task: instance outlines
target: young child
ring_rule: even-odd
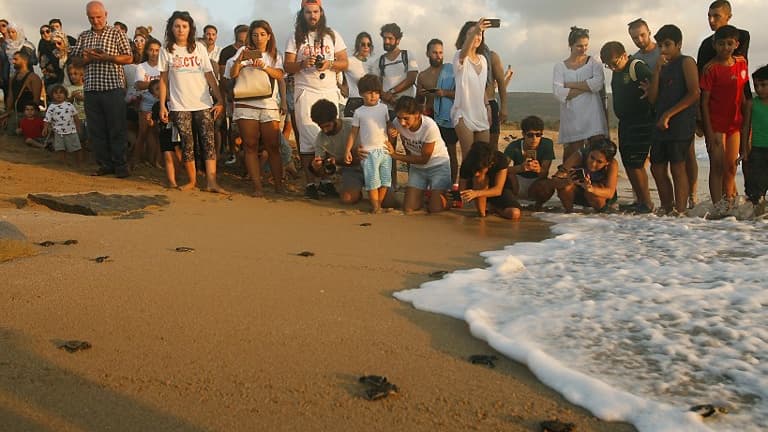
[[[656,183],[661,203],[661,210],[666,214],[675,212],[681,216],[686,211],[689,187],[685,163],[695,131],[697,105],[700,95],[698,72],[694,59],[682,54],[682,31],[674,25],[664,25],[654,36],[661,53],[648,88],[648,99],[655,107],[656,126],[653,131],[650,154],[652,174]],[[669,171],[673,177],[670,182]]]
[[[745,192],[749,200],[756,205],[763,200],[768,189],[768,65],[759,68],[752,75],[757,98],[746,101],[741,139],[740,159],[744,161]]]
[[[388,189],[392,183],[392,160],[387,151],[387,124],[389,120],[388,107],[384,104],[379,103],[382,86],[378,77],[371,74],[366,74],[358,81],[358,87],[360,94],[363,99],[364,105],[355,111],[352,122],[352,128],[348,137],[345,152],[345,162],[351,165],[353,158],[351,152],[355,141],[359,135],[360,150],[365,152],[366,156],[361,163],[363,170],[365,185],[372,208],[372,213],[382,213],[381,205]]]
[[[67,66],[67,71],[71,84],[65,87],[69,93],[69,100],[75,107],[79,118],[83,127],[81,128],[80,139],[81,144],[85,144],[87,140],[86,120],[84,102],[84,67],[81,61],[74,61]]]
[[[164,158],[165,166],[165,170],[168,182],[168,188],[174,189],[178,188],[175,175],[176,165],[180,163],[182,156],[180,145],[180,138],[171,121],[163,122],[160,116],[160,102],[156,101],[151,109],[151,117],[148,122],[151,133],[157,134],[158,142]]]
[[[41,149],[45,148],[43,136],[44,124],[43,120],[39,114],[38,104],[33,102],[25,104],[24,109],[24,117],[20,120],[16,135],[23,135],[25,142],[29,146]]]
[[[709,186],[712,203],[716,204],[724,198],[726,202],[717,208],[730,206],[737,193],[735,181],[737,167],[736,162],[739,155],[743,104],[745,100],[743,87],[748,81],[748,71],[747,62],[744,57],[732,55],[739,45],[739,30],[731,25],[726,25],[717,29],[713,38],[713,45],[716,52],[716,57],[704,66],[700,80],[700,85],[702,92],[702,121],[710,162]]]
[[[54,135],[54,150],[60,154],[62,162],[66,161],[66,153],[74,153],[77,165],[79,166],[82,159],[79,132],[81,128],[81,124],[76,109],[73,104],[67,101],[68,93],[66,89],[63,85],[58,84],[51,86],[51,94],[52,102],[49,106],[44,119],[45,125],[43,134],[47,135],[52,131]]]
[[[160,83],[159,79],[154,79],[150,81],[147,91],[141,93],[140,105],[139,107],[140,113],[139,130],[137,139],[131,157],[131,163],[135,165],[138,162],[142,160],[148,160],[152,165],[156,165],[157,160],[156,153],[158,153],[158,129],[152,127],[152,114],[154,105],[159,101],[159,95]]]

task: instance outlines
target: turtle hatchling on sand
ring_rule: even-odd
[[[387,378],[383,376],[373,375],[366,375],[360,377],[358,381],[368,387],[365,392],[367,400],[373,401],[385,398],[392,394],[395,394],[399,392],[399,388],[394,384],[388,382]]]
[[[493,355],[471,355],[468,360],[473,364],[479,364],[488,366],[490,368],[494,368],[495,364],[494,362],[498,360],[498,357]]]
[[[576,431],[574,423],[565,423],[555,420],[550,421],[545,421],[540,423],[541,428],[542,432],[572,432]]]

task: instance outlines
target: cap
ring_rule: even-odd
[[[316,6],[322,7],[322,1],[320,0],[302,0],[301,4],[302,10],[305,6],[310,5],[318,5]]]

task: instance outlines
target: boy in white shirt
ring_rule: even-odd
[[[355,111],[352,122],[352,126],[345,150],[345,162],[351,165],[353,158],[351,152],[359,133],[359,151],[366,156],[361,162],[363,170],[365,185],[372,208],[372,213],[382,213],[381,205],[388,189],[392,183],[392,161],[387,149],[388,136],[387,131],[387,125],[389,121],[388,107],[380,102],[382,86],[378,77],[368,73],[359,80],[358,87],[364,105]]]

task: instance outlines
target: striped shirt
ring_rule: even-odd
[[[86,30],[79,35],[76,46],[72,48],[70,54],[75,57],[82,57],[84,49],[101,49],[107,54],[112,56],[123,55],[132,55],[130,44],[125,34],[115,27],[108,26],[100,33],[90,30]],[[84,84],[84,91],[106,91],[126,87],[123,66],[112,62],[93,62],[85,65]]]

